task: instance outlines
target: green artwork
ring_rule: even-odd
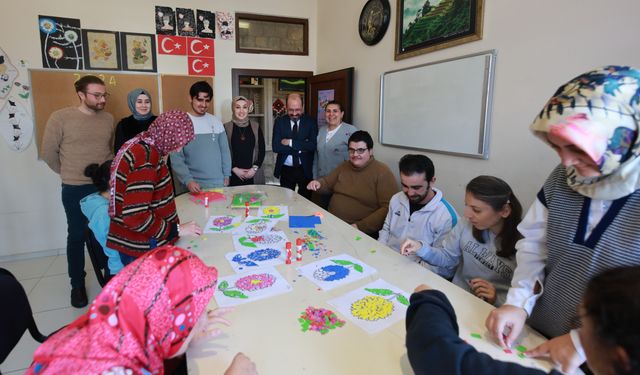
[[[260,207],[265,197],[263,193],[258,193],[244,192],[242,193],[237,193],[233,195],[231,206],[233,208],[244,208],[246,203],[249,202],[249,207]]]

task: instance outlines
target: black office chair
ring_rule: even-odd
[[[89,256],[98,281],[101,287],[102,287],[109,281],[111,277],[108,266],[108,258],[104,252],[102,247],[93,234],[93,232],[87,227],[85,230],[85,241]]]
[[[26,330],[28,329],[31,335],[36,341],[42,343],[48,338],[38,330],[25,290],[12,273],[5,269],[0,268],[0,301],[2,301],[3,307],[0,311],[0,344],[0,363],[4,362],[10,353],[18,343]]]

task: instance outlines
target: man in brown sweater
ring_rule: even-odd
[[[113,116],[103,111],[108,94],[104,82],[98,77],[89,75],[81,78],[74,85],[80,101],[80,106],[65,108],[52,113],[47,122],[44,133],[41,150],[41,157],[53,171],[61,176],[62,184],[62,200],[67,220],[67,253],[68,271],[71,282],[71,305],[78,308],[86,306],[88,302],[84,281],[85,276],[84,267],[84,231],[87,226],[85,218],[80,209],[80,199],[97,191],[90,178],[84,175],[84,170],[89,164],[96,163],[101,164],[113,157],[112,150],[114,133]]]
[[[395,178],[390,169],[383,163],[373,159],[373,139],[367,131],[356,131],[350,137],[348,141],[349,160],[344,162],[336,168],[328,176],[309,182],[307,189],[324,193],[333,193],[329,206],[329,211],[333,214],[372,237],[377,238],[378,232],[382,227],[386,216],[390,199],[399,189]]]

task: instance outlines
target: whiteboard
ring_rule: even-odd
[[[488,147],[493,79],[496,51],[492,50],[479,53],[384,73],[381,77],[380,92],[380,143],[385,145],[424,150],[456,155],[488,159],[489,151]]]

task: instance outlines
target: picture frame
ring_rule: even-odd
[[[152,72],[157,72],[156,50],[155,39],[155,35],[151,34],[132,33],[126,32],[121,32],[120,36],[122,60],[122,66],[123,70],[131,71]]]
[[[82,29],[84,60],[85,70],[121,70],[120,33],[115,31],[102,30]]]
[[[309,35],[307,19],[286,17],[259,15],[246,13],[236,13],[235,23],[236,33],[236,52],[245,53],[268,54],[297,55],[308,55]]]
[[[397,11],[395,51],[395,60],[402,59],[447,48],[482,39],[484,0],[464,0],[442,1],[437,6],[431,6],[428,0],[421,5],[413,5],[414,2],[406,0],[397,0]]]

